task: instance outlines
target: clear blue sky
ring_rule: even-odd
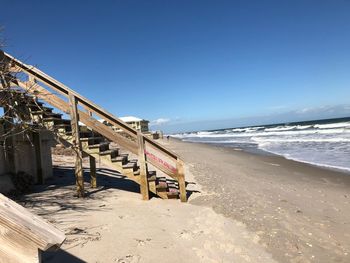
[[[1,0],[0,24],[4,26],[8,46],[6,51],[38,67],[118,116],[134,115],[163,124],[153,129],[161,128],[169,131],[209,129],[255,124],[266,121],[274,122],[350,115],[350,1],[346,0],[234,1],[80,1],[25,1]]]

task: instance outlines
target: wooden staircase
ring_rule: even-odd
[[[95,188],[97,184],[96,175],[96,160],[99,160],[141,186],[140,189],[143,199],[148,200],[151,192],[164,199],[175,198],[180,198],[182,202],[187,202],[183,161],[174,153],[147,136],[129,126],[113,115],[51,77],[32,66],[26,65],[13,57],[3,52],[0,59],[6,60],[7,67],[5,77],[5,82],[20,94],[17,100],[24,104],[30,119],[34,125],[41,125],[52,132],[66,144],[72,146],[76,153],[76,160],[75,171],[78,195],[84,197],[84,187],[82,163],[83,156],[89,156],[90,164],[91,186]],[[52,106],[48,108],[44,102]],[[70,119],[64,119],[67,115]],[[102,118],[104,122],[97,120]],[[55,112],[57,110],[63,113]]]

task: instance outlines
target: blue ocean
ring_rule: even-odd
[[[350,118],[344,118],[321,120],[277,124],[223,129],[219,130],[202,131],[171,135],[184,141],[205,143],[237,148],[249,151],[263,151],[278,155],[284,156],[285,158],[316,165],[350,172]]]

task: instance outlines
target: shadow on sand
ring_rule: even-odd
[[[140,189],[139,185],[121,174],[113,170],[104,168],[97,169],[97,177],[98,187],[93,189],[86,185],[86,197],[83,199],[74,197],[76,193],[75,188],[75,184],[74,167],[54,167],[54,176],[46,181],[44,185],[35,185],[32,194],[22,196],[17,200],[26,207],[30,207],[35,210],[36,214],[48,218],[51,223],[59,224],[76,221],[76,218],[68,219],[60,216],[52,217],[53,214],[59,215],[75,211],[82,212],[79,216],[84,217],[86,211],[104,211],[114,209],[104,200],[111,195],[111,189],[118,189],[135,193],[139,193]],[[72,255],[65,250],[59,249],[60,250],[42,252],[42,262],[48,262],[52,263],[56,262],[79,263],[84,261]],[[84,168],[84,182],[89,183],[90,179],[89,170]],[[65,231],[67,236],[74,232],[77,228]],[[188,197],[196,191],[187,191]],[[114,191],[113,196],[119,196]],[[186,182],[186,185],[195,183]],[[90,202],[94,200],[98,200],[98,202]]]
[[[82,260],[69,253],[68,252],[61,249],[56,250],[58,251],[48,251],[42,252],[41,257],[43,263],[67,263],[82,263],[86,262]]]
[[[77,210],[89,210],[93,208],[84,206],[75,201],[75,182],[74,167],[63,166],[56,166],[54,169],[54,177],[47,179],[44,185],[34,185],[33,194],[49,191],[46,196],[40,196],[40,200],[36,200],[36,198],[26,198],[26,196],[22,196],[19,201],[33,207],[36,202],[51,205],[60,206],[59,211],[72,209]],[[91,188],[87,186],[85,196],[89,199],[97,199],[102,200],[104,196],[108,196],[110,189],[116,189],[136,193],[140,193],[140,186],[136,183],[125,176],[114,170],[106,168],[99,168],[96,170],[97,176],[97,180],[98,188]],[[54,199],[50,193],[55,190],[60,188],[64,188],[70,190],[56,195]],[[90,181],[89,169],[84,169],[84,181],[88,184]],[[193,193],[199,192],[195,191],[187,190],[187,195],[188,199]],[[186,186],[189,184],[196,184],[192,182],[186,182]],[[167,180],[171,182],[176,182],[175,180],[169,179]],[[152,198],[159,198],[155,195],[151,195]],[[95,195],[99,192],[98,196]]]

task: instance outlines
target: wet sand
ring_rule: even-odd
[[[162,142],[183,157],[195,179],[201,186],[202,191],[201,195],[190,200],[190,204],[211,207],[217,212],[242,223],[253,233],[259,237],[259,243],[279,262],[350,262],[350,174],[325,169],[293,161],[277,156],[253,154],[244,152],[238,149],[220,147],[211,145],[183,142],[173,139],[169,141],[163,140]]]

